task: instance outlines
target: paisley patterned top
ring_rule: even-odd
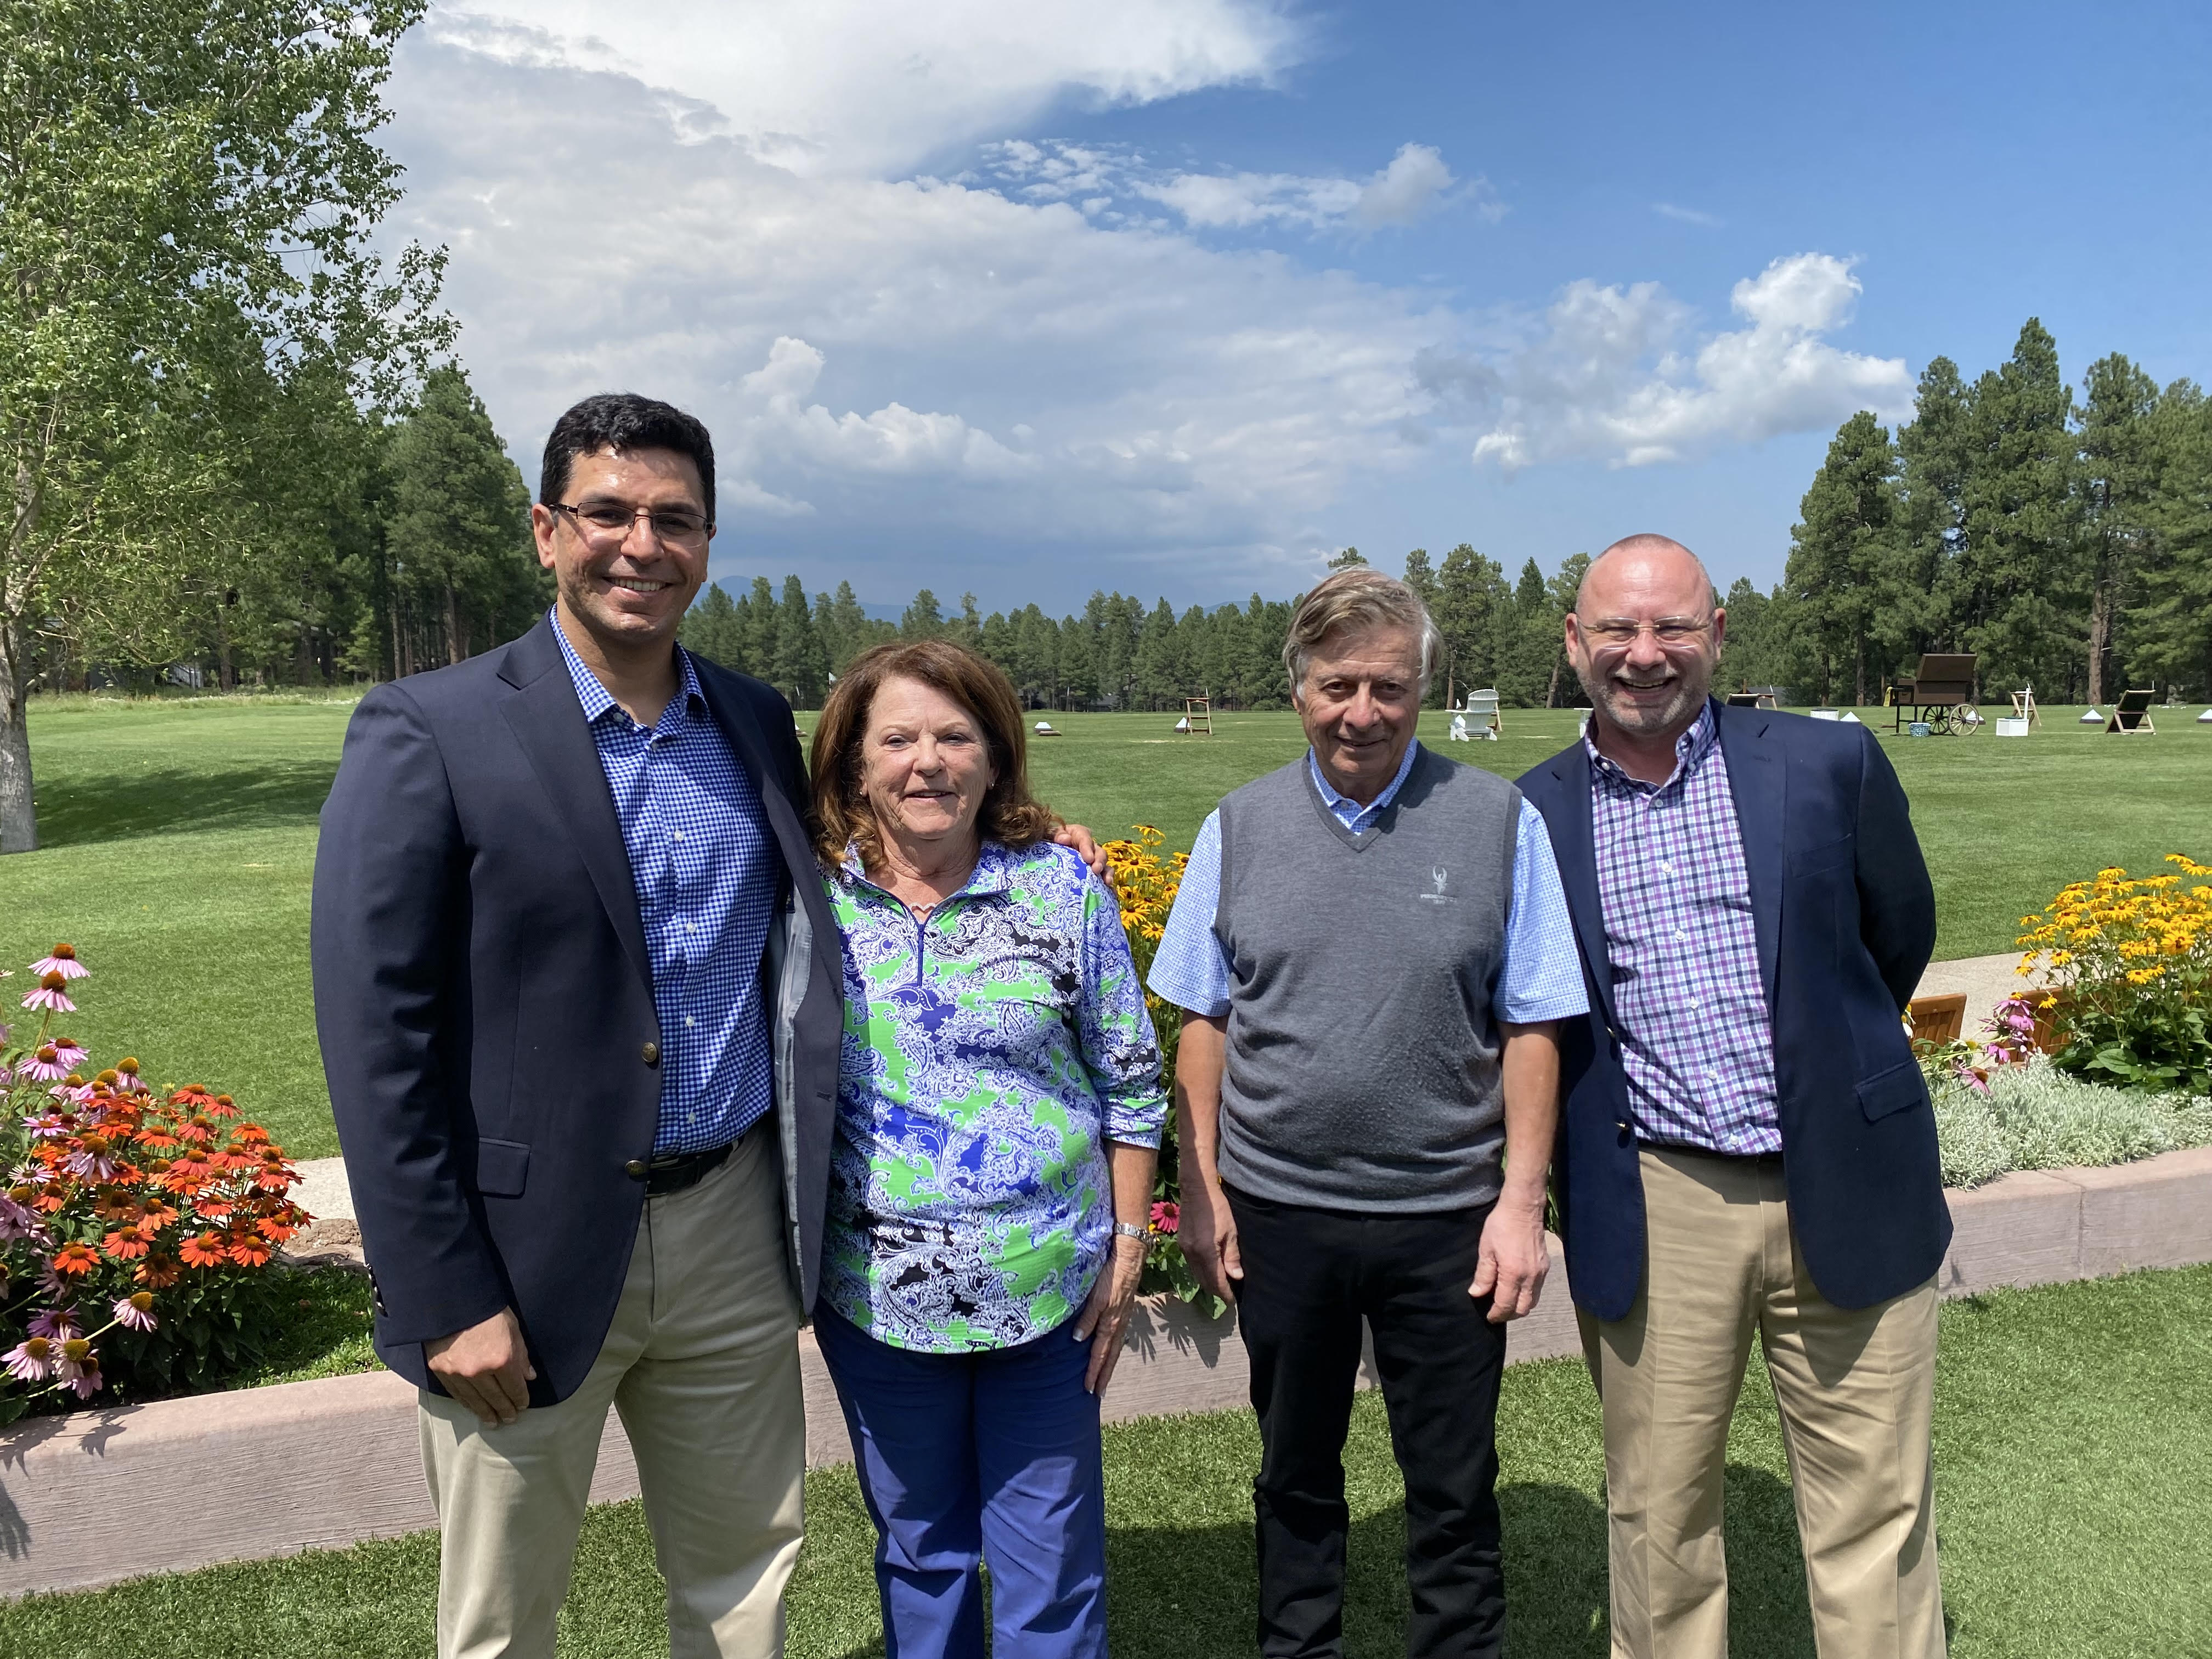
[[[1048,843],[1016,851],[987,842],[970,880],[921,921],[849,860],[825,882],[842,933],[846,1002],[836,1133],[832,1151],[823,1293],[836,1312],[888,1345],[921,1352],[960,1352],[1015,1346],[1050,1331],[1079,1311],[1108,1252],[1113,1214],[1104,1139],[1157,1146],[1165,1115],[1158,1042],[1112,894],[1072,851]]]

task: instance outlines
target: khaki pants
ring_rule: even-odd
[[[749,1134],[725,1164],[690,1189],[647,1200],[623,1289],[599,1358],[572,1396],[493,1429],[447,1396],[422,1394],[420,1421],[424,1464],[442,1528],[437,1641],[441,1659],[549,1659],[610,1404],[618,1410],[635,1457],[658,1564],[666,1581],[672,1659],[771,1659],[783,1649],[782,1592],[800,1547],[805,1438],[795,1302],[786,1268],[775,1136],[765,1127]]]
[[[1804,1268],[1789,1223],[1780,1159],[1742,1160],[1645,1148],[1640,1158],[1647,1214],[1647,1267],[1644,1289],[1626,1318],[1607,1323],[1580,1315],[1585,1351],[1602,1403],[1608,1493],[1612,1650],[1618,1659],[1723,1659],[1728,1646],[1727,1581],[1722,1538],[1726,1438],[1755,1328],[1765,1350],[1780,1412],[1820,1659],[1941,1659],[1946,1646],[1933,1526],[1931,1428],[1937,1304],[1933,1282],[1873,1308],[1845,1311],[1822,1297]]]

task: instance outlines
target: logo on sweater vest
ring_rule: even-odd
[[[1436,904],[1455,903],[1455,896],[1447,893],[1447,872],[1445,866],[1435,866],[1430,872],[1433,890],[1418,895],[1422,901]]]

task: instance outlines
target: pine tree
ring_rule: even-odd
[[[1784,579],[1797,629],[1814,646],[1822,667],[1822,701],[1834,700],[1838,674],[1850,684],[1855,707],[1868,703],[1870,674],[1881,675],[1890,668],[1877,635],[1882,583],[1899,556],[1899,515],[1895,482],[1898,465],[1888,432],[1863,410],[1846,420],[1832,441],[1824,465],[1802,499]]]
[[[1968,423],[1972,458],[1964,483],[1964,542],[1949,571],[1949,612],[1959,647],[1978,653],[1980,684],[2027,682],[2071,691],[2084,685],[2074,669],[2086,659],[2087,586],[2075,556],[2081,529],[2075,441],[2069,427],[2072,395],[2059,370],[2055,342],[2037,319],[2028,320],[2007,364],[1980,377],[1972,391]]]
[[[776,629],[771,680],[797,708],[811,709],[821,707],[828,671],[827,654],[815,627],[800,578],[794,574],[787,577],[776,615]]]
[[[2128,667],[2136,684],[2193,685],[2205,700],[2212,700],[2212,402],[2195,383],[2179,380],[2163,392],[2151,418],[2155,481],[2144,515],[2153,532],[2148,554],[2138,573],[2136,603],[2127,611]]]
[[[1456,701],[1468,690],[1497,688],[1500,618],[1513,602],[1498,565],[1462,542],[1447,553],[1437,582],[1437,596],[1431,608],[1445,644],[1444,680],[1448,700]]]
[[[931,590],[925,588],[919,591],[915,599],[903,611],[899,626],[899,637],[910,641],[943,637],[946,630],[938,599]]]
[[[2155,412],[2159,394],[2154,382],[2128,359],[2116,352],[2092,365],[2083,381],[2085,396],[2080,432],[2081,502],[2090,591],[2087,645],[2087,697],[2094,706],[2106,700],[2109,674],[2124,658],[2122,644],[2114,635],[2152,534],[2148,514],[2158,482]]]
[[[393,632],[395,672],[455,662],[525,631],[551,601],[551,579],[538,563],[529,524],[529,492],[460,367],[448,364],[427,376],[417,405],[392,433],[389,451],[390,491],[384,536],[394,608],[387,623]]]

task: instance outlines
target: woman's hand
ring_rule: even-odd
[[[1077,1341],[1090,1340],[1092,1345],[1085,1380],[1086,1390],[1102,1395],[1118,1360],[1143,1268],[1144,1241],[1117,1234],[1111,1239],[1112,1250],[1078,1320],[1073,1335]]]

